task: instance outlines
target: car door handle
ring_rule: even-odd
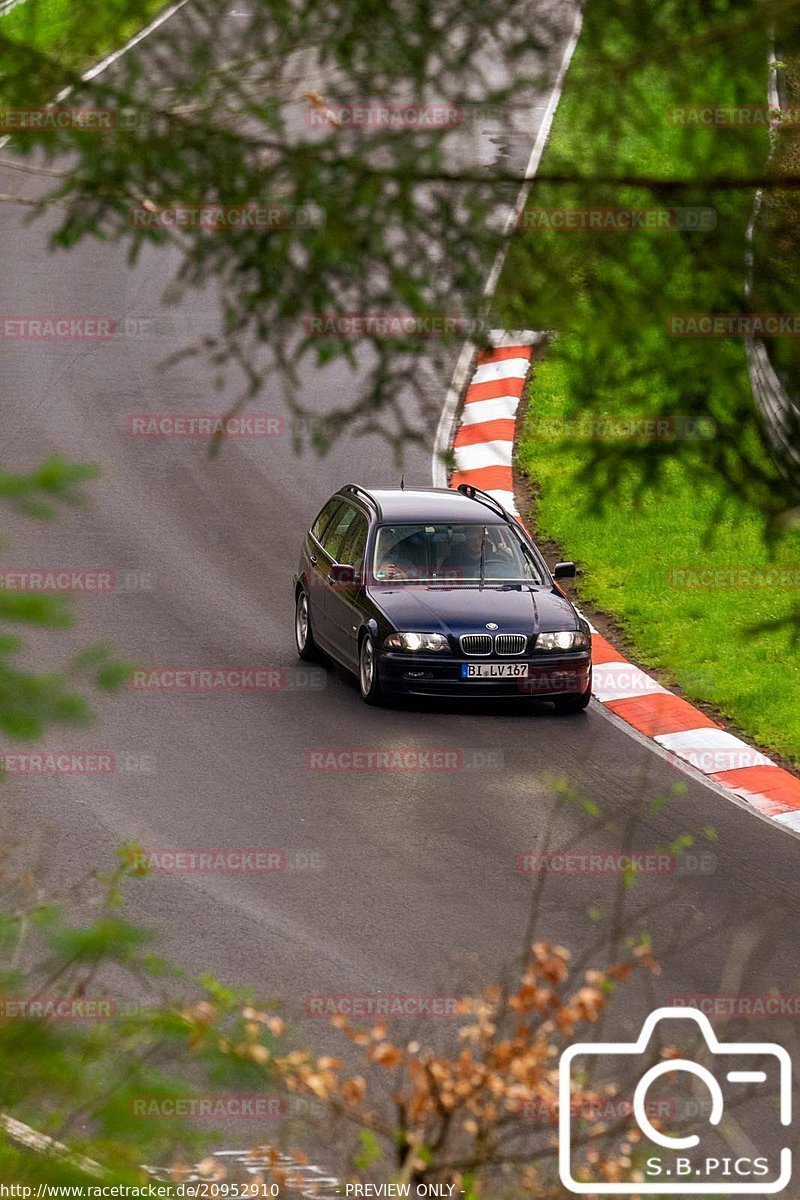
[[[314,566],[316,566],[318,561],[317,556],[313,555],[309,556],[310,563]]]

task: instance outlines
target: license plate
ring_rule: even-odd
[[[529,673],[529,664],[525,663],[461,663],[461,679],[484,678],[492,679],[513,678],[527,678]]]

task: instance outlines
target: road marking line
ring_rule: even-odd
[[[81,77],[82,82],[90,82],[131,49],[138,44],[158,28],[183,7],[189,0],[178,0],[156,16],[150,24],[136,34],[119,49],[113,52],[85,72]],[[51,104],[59,104],[71,94],[74,89],[74,85],[68,85],[59,92]],[[11,135],[7,134],[0,138],[0,150],[4,148],[11,139]]]
[[[486,299],[493,295],[507,252],[509,240],[527,200],[531,183],[540,163],[563,87],[564,80],[579,38],[583,19],[582,5],[578,3],[572,28],[564,49],[556,76],[524,174],[524,182],[513,208],[509,211],[505,227],[505,236],[485,283],[483,295]],[[432,452],[432,482],[435,487],[447,487],[446,456],[451,447],[458,409],[466,379],[476,350],[475,342],[467,341],[462,348],[438,421]],[[504,333],[490,334],[490,342],[499,350],[504,344]],[[537,331],[529,331],[531,344],[536,344],[544,335]],[[520,340],[524,345],[530,339],[523,335]],[[541,105],[533,105],[531,111],[539,111]]]
[[[179,0],[161,12],[143,29],[133,36],[123,47],[111,53],[81,76],[83,82],[90,82],[130,50],[142,41],[185,6],[188,0]]]

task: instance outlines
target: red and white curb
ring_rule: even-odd
[[[592,627],[594,672],[593,695],[604,707],[665,750],[677,766],[688,765],[722,788],[739,797],[763,815],[792,830],[800,833],[800,780],[726,730],[686,700],[675,695],[629,661]],[[492,335],[490,347],[479,353],[464,398],[460,421],[453,440],[454,468],[450,485],[469,483],[492,494],[509,512],[518,517],[513,488],[512,459],[517,411],[529,370],[534,345],[546,335],[528,333]]]
[[[451,483],[453,489],[462,483],[469,483],[490,493],[513,515],[518,516],[513,488],[512,459],[517,409],[529,370],[534,345],[547,335],[525,331],[517,334],[491,334],[491,348],[479,353],[465,395],[459,426],[453,439],[454,467]]]

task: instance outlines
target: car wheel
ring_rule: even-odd
[[[319,659],[320,655],[313,635],[307,593],[301,589],[297,593],[295,616],[295,636],[298,655],[303,661],[315,661]]]
[[[382,699],[378,670],[377,654],[374,641],[370,634],[366,633],[361,642],[359,650],[359,669],[358,674],[361,696],[366,703],[373,705],[380,704]]]
[[[557,713],[565,713],[565,714],[581,712],[587,708],[591,698],[591,679],[584,693],[565,696],[556,698],[554,702]]]

